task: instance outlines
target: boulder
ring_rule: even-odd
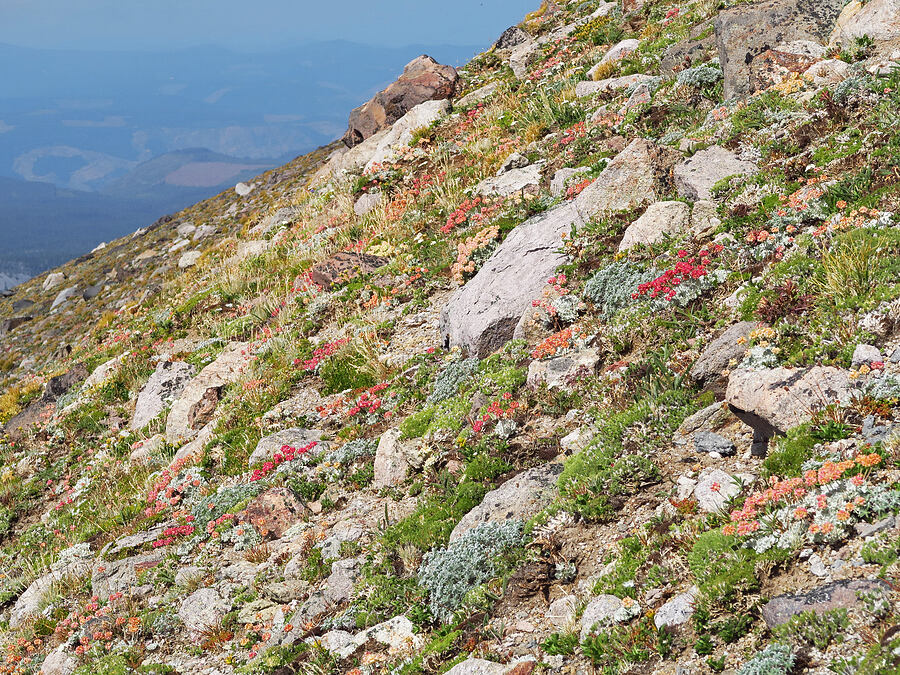
[[[770,438],[774,433],[785,433],[790,429],[809,420],[814,412],[836,402],[845,402],[851,398],[852,388],[848,372],[834,367],[818,366],[806,369],[776,368],[759,370],[737,369],[730,374],[725,399],[734,413],[754,428],[762,426]]]
[[[50,309],[51,311],[55,309],[77,294],[77,286],[71,286],[59,292],[51,304]]]
[[[483,180],[475,187],[475,194],[483,196],[507,196],[519,193],[537,194],[541,179],[541,167],[538,163],[522,168],[514,168],[505,172],[498,176],[490,177]]]
[[[743,4],[720,11],[714,21],[716,41],[724,74],[724,98],[745,98],[755,91],[751,81],[751,64],[758,55],[781,43],[799,40],[823,42],[827,39],[846,0],[765,0],[749,4]]]
[[[530,65],[537,61],[541,53],[541,48],[539,44],[530,40],[516,46],[510,53],[509,61],[509,65],[514,74],[517,79],[521,80],[526,77]]]
[[[68,578],[74,578],[84,576],[90,572],[93,561],[90,549],[88,544],[80,544],[65,550],[60,553],[57,560],[46,574],[34,580],[17,599],[9,615],[9,627],[13,629],[21,627],[29,618],[35,615],[42,609],[46,599],[50,596],[56,584]]]
[[[872,345],[864,344],[857,344],[852,355],[851,363],[852,367],[857,368],[863,365],[870,366],[874,363],[883,362],[884,358],[878,348]]]
[[[836,609],[852,609],[863,606],[863,596],[887,598],[890,592],[888,584],[881,580],[846,579],[822,585],[804,593],[780,595],[772,599],[761,608],[762,616],[769,628],[774,628],[788,622],[794,615],[807,611],[823,614]]]
[[[241,197],[245,197],[252,193],[256,186],[254,183],[249,183],[240,182],[236,184],[234,189],[236,194]]]
[[[561,597],[551,602],[545,616],[546,621],[557,630],[565,632],[571,631],[575,624],[578,606],[578,598],[574,595],[570,594]]]
[[[518,152],[513,152],[506,158],[497,173],[498,176],[513,170],[516,169],[522,169],[528,166],[529,162],[528,158]]]
[[[464,347],[473,355],[483,358],[505,344],[512,336],[524,312],[539,295],[566,257],[560,250],[561,236],[575,226],[580,228],[593,215],[630,210],[652,202],[664,188],[665,178],[674,156],[644,139],[636,139],[614,158],[593,183],[583,190],[576,199],[534,217],[515,228],[474,277],[452,296],[441,313],[441,333],[448,345]]]
[[[715,202],[707,200],[699,200],[694,203],[691,215],[691,234],[696,238],[701,238],[710,236],[717,227],[722,224],[718,216],[718,206]]]
[[[62,284],[66,278],[65,274],[58,272],[55,272],[48,274],[42,284],[42,290],[47,291],[51,290]]]
[[[723,376],[723,371],[729,368],[732,361],[739,363],[743,358],[747,350],[747,340],[751,332],[760,325],[756,322],[744,321],[730,326],[704,348],[699,357],[690,370],[691,377],[696,381],[703,383],[707,383],[717,380]]]
[[[398,151],[405,147],[409,147],[415,131],[424,127],[428,127],[434,122],[447,115],[450,110],[450,102],[446,99],[426,101],[415,106],[392,125],[388,132],[380,140],[375,150],[366,165],[366,171],[374,170],[375,165],[390,162],[394,160]]]
[[[454,93],[458,80],[458,75],[452,66],[438,64],[435,60],[426,55],[421,55],[406,65],[402,74],[396,81],[377,94],[369,101],[351,112],[347,131],[343,138],[345,145],[352,148],[379,131],[391,125],[416,106],[426,101],[451,98]]]
[[[354,212],[357,216],[361,217],[366,215],[379,205],[383,201],[383,196],[380,191],[376,191],[363,194],[358,198],[354,204]]]
[[[40,675],[70,675],[75,671],[79,664],[78,660],[73,656],[66,652],[66,645],[61,645],[48,654],[41,665]]]
[[[729,500],[740,493],[741,489],[740,484],[730,475],[719,469],[706,470],[699,476],[699,480],[694,488],[694,497],[697,501],[700,509],[708,513],[720,514],[724,513]]]
[[[736,451],[735,444],[730,440],[718,434],[707,431],[697,431],[693,434],[695,445],[695,452],[699,454],[707,454],[716,453],[722,457],[735,455]]]
[[[499,82],[493,81],[467,94],[456,101],[454,105],[455,109],[464,109],[489,98],[496,92],[499,87]]]
[[[511,26],[504,31],[493,45],[491,49],[500,50],[506,50],[511,49],[521,44],[531,40],[531,36],[524,30],[517,26]]]
[[[689,621],[694,612],[694,604],[699,592],[699,588],[693,587],[686,592],[679,594],[661,606],[654,614],[654,623],[657,629],[664,627],[672,627],[682,625]]]
[[[634,74],[604,79],[597,81],[587,81],[576,83],[576,96],[581,97],[589,96],[599,93],[617,91],[631,87],[653,79],[653,76],[644,74]]]
[[[618,61],[635,51],[639,45],[639,39],[625,39],[613,46],[604,56],[599,63],[604,64]]]
[[[163,551],[157,549],[148,553],[133,556],[119,560],[99,561],[93,566],[91,581],[92,592],[102,600],[107,600],[112,593],[122,593],[126,595],[146,595],[152,591],[152,585],[140,586],[137,574],[141,571],[151,569],[163,562],[165,556]]]
[[[559,388],[565,390],[570,390],[580,378],[596,374],[601,358],[597,349],[584,349],[572,353],[541,360],[533,360],[529,365],[527,377],[527,384],[532,387],[537,387],[543,383],[550,389]]]
[[[680,196],[692,201],[712,199],[711,191],[712,187],[725,178],[736,175],[747,175],[756,173],[759,169],[754,163],[741,160],[735,155],[719,146],[713,146],[698,152],[690,158],[675,167],[674,172],[675,186]]]
[[[455,665],[455,666],[447,671],[447,675],[505,675],[508,669],[505,665],[485,659],[471,657]]]
[[[561,168],[555,172],[550,184],[550,192],[551,196],[556,197],[562,196],[566,189],[566,183],[575,176],[586,173],[589,170],[586,166],[581,168]]]
[[[218,395],[225,386],[236,381],[241,375],[244,367],[249,364],[251,357],[247,343],[229,343],[221,354],[211,363],[202,369],[199,374],[188,382],[180,395],[173,404],[167,418],[165,435],[168,442],[173,444],[191,440],[197,435],[199,430],[208,421],[206,414],[211,400],[218,401]]]
[[[632,210],[657,201],[657,195],[664,193],[669,170],[674,165],[675,155],[672,151],[660,147],[645,139],[639,138],[634,140],[627,146],[610,162],[593,183],[584,189],[574,201],[584,220],[600,214]]]
[[[637,245],[648,245],[659,242],[667,235],[676,235],[682,232],[687,225],[690,213],[690,209],[686,203],[677,201],[663,201],[651,204],[643,214],[627,228],[619,245],[619,251],[625,251]]]
[[[475,276],[453,295],[441,313],[440,331],[448,345],[465,347],[471,355],[484,358],[510,340],[522,315],[547,284],[547,280],[555,275],[557,267],[565,262],[566,257],[560,250],[562,234],[570,231],[573,225],[580,227],[585,223],[574,204],[568,203],[530,219],[513,230],[504,242],[485,263]]]
[[[160,361],[156,368],[138,394],[134,415],[130,425],[131,429],[135,431],[141,429],[154,419],[173,401],[180,396],[187,384],[195,373],[194,365],[181,361]]]
[[[250,467],[272,459],[276,453],[285,445],[298,449],[308,446],[312,442],[318,443],[310,451],[317,454],[327,449],[327,443],[322,441],[322,432],[318,430],[313,430],[293,427],[279,431],[264,437],[258,442],[248,461]]]
[[[511,520],[527,520],[548,506],[557,496],[557,480],[562,471],[562,464],[551,463],[524,471],[486,494],[481,504],[467,513],[454,528],[450,536],[450,543],[454,542],[471,529],[484,522],[493,522]]]
[[[351,599],[355,584],[360,575],[363,562],[361,558],[351,558],[332,562],[331,573],[326,582],[325,597],[328,602],[333,605],[338,605]]]
[[[373,487],[378,489],[399,484],[405,480],[408,470],[421,466],[422,460],[420,453],[421,442],[417,440],[407,441],[401,440],[401,432],[399,428],[388,430],[381,435],[377,448],[374,463],[374,476]]]
[[[847,47],[852,45],[857,38],[868,37],[876,42],[876,46],[881,53],[888,50],[900,43],[900,0],[869,0],[863,3],[858,0],[852,0],[842,11],[830,36],[830,43]]]
[[[187,629],[196,637],[200,635],[206,630],[219,626],[225,615],[230,610],[230,605],[221,597],[217,591],[211,588],[203,588],[196,591],[183,600],[178,612],[178,616]]]
[[[349,251],[342,251],[315,265],[310,271],[310,277],[313,282],[326,288],[336,283],[344,283],[360,276],[370,274],[390,261],[386,258],[364,253]]]
[[[20,326],[34,319],[32,316],[20,316],[18,317],[13,317],[0,322],[0,336],[4,336],[6,335]]]
[[[273,487],[256,496],[248,505],[246,509],[246,517],[264,540],[272,540],[281,538],[288,529],[301,520],[307,514],[307,509],[297,498],[289,488],[281,487]]]
[[[179,259],[178,264],[179,269],[185,269],[195,266],[202,255],[202,251],[194,251],[188,251],[182,254]]]

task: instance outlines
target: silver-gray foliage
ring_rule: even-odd
[[[479,362],[477,358],[470,358],[450,363],[444,368],[435,380],[434,389],[426,400],[430,405],[442,402],[456,395],[462,385],[476,370]]]
[[[739,670],[739,675],[784,675],[792,670],[795,660],[793,650],[788,644],[773,643],[758,653]]]
[[[613,262],[600,270],[588,281],[584,289],[584,297],[596,306],[603,318],[609,319],[619,311],[633,302],[632,294],[636,292],[639,285],[651,281],[654,277],[653,273],[642,269],[625,262]]]
[[[437,549],[426,555],[419,573],[419,581],[429,594],[430,601],[429,605],[433,615],[444,622],[452,619],[454,613],[461,605],[467,593],[500,573],[499,557],[523,543],[522,522],[514,520],[500,522],[485,522],[471,529],[445,549]]]

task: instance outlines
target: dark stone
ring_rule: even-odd
[[[660,73],[671,76],[706,60],[706,52],[715,45],[715,39],[712,34],[699,40],[686,40],[669,47],[660,62]]]
[[[706,346],[691,368],[691,377],[699,382],[706,383],[722,379],[722,371],[727,369],[732,360],[739,361],[743,358],[747,351],[747,339],[755,328],[760,325],[754,321],[742,321],[727,328],[714,340]]]
[[[215,387],[211,387],[205,392],[203,396],[190,410],[188,414],[188,423],[190,428],[194,430],[200,429],[211,420],[220,399],[221,388]]]
[[[812,57],[788,53],[770,49],[755,57],[750,64],[750,86],[752,91],[762,91],[789,78],[793,74],[803,73],[820,59]]]
[[[842,580],[828,583],[801,594],[787,594],[776,597],[763,606],[761,613],[770,629],[788,622],[794,615],[807,611],[813,611],[819,614],[842,608],[850,609],[861,605],[860,594],[874,594],[885,596],[890,592],[890,586],[883,581],[858,580]]]
[[[507,50],[515,47],[528,41],[530,37],[528,33],[517,26],[511,26],[504,31],[493,45],[493,49],[500,50]]]
[[[0,322],[0,336],[5,335],[27,322],[33,320],[33,316],[22,316],[18,317],[14,317]]]
[[[516,570],[510,578],[505,593],[505,598],[514,602],[519,602],[538,595],[547,598],[548,591],[553,573],[553,568],[548,561],[539,560],[527,563]]]
[[[349,148],[357,145],[377,132],[390,126],[415,106],[426,101],[447,99],[453,96],[459,78],[455,68],[451,66],[439,64],[429,56],[423,55],[410,62],[396,81],[377,94],[369,101],[351,112],[347,131],[342,140]]]
[[[389,260],[385,258],[368,254],[347,251],[343,251],[336,254],[314,266],[309,273],[313,282],[326,288],[335,283],[348,281],[363,275],[370,274],[379,268],[387,264]]]
[[[54,402],[60,397],[66,393],[74,386],[85,380],[89,374],[84,364],[78,363],[64,374],[52,378],[46,383],[42,399],[45,402]]]
[[[30,310],[35,304],[35,302],[29,299],[21,299],[13,302],[12,307],[13,311],[18,312],[24,312]]]

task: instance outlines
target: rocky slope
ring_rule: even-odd
[[[900,200],[900,5],[895,1],[592,1],[542,5],[457,74],[424,57],[352,117],[346,139],[117,241],[18,288],[2,301],[4,438],[0,450],[0,637],[6,651],[1,673],[516,673],[897,673],[900,377],[900,232],[894,213]]]

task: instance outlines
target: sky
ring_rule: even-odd
[[[255,51],[283,48],[297,42],[313,42],[339,39],[376,45],[441,44],[488,46],[508,26],[517,23],[540,4],[540,0],[329,0],[197,0],[0,0],[0,43],[39,48],[125,50],[138,49],[155,51],[205,45],[216,45],[240,50]]]

